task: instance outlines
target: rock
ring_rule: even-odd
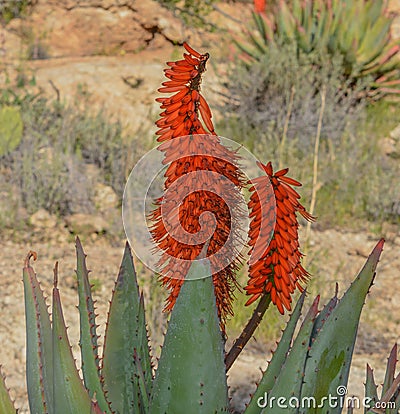
[[[15,18],[17,19],[12,19],[6,27],[0,25],[0,38],[1,42],[0,51],[0,59],[4,61],[16,59],[20,56],[21,43],[21,39],[17,34],[21,29],[22,20]],[[6,80],[8,73],[3,69],[0,74],[0,80],[3,85]]]
[[[396,143],[395,139],[391,138],[385,138],[381,140],[381,142],[380,146],[382,151],[385,155],[393,158],[397,158],[400,156],[400,152],[396,145]]]
[[[392,139],[396,141],[400,141],[400,123],[396,128],[391,131],[390,134],[389,134]]]
[[[90,0],[84,1],[70,0],[66,3],[62,1],[47,0],[37,3],[29,20],[36,29],[33,33],[39,40],[50,57],[100,55],[115,55],[127,53],[135,53],[148,47],[154,48],[156,39],[162,31],[158,24],[158,17],[164,17],[171,21],[165,29],[174,39],[179,40],[178,33],[172,29],[178,22],[171,12],[154,1],[145,2],[134,0],[119,2],[108,0]],[[166,44],[166,35],[161,43]],[[46,32],[47,36],[41,34]]]
[[[84,169],[84,173],[85,177],[91,182],[94,183],[100,180],[101,174],[101,170],[96,165],[92,164],[85,164]]]
[[[53,228],[57,226],[57,219],[56,217],[52,215],[44,209],[40,209],[32,215],[31,216],[29,220],[31,225],[37,228],[43,229],[46,228]]]
[[[174,41],[177,43],[180,43],[184,41],[184,34],[182,29],[182,25],[177,24],[169,18],[161,17],[160,16],[157,20],[157,25],[165,37]]]
[[[65,222],[68,228],[72,233],[80,235],[88,235],[104,233],[109,231],[110,227],[109,223],[100,216],[80,213],[78,213],[66,217]]]
[[[350,248],[347,252],[348,255],[355,256],[359,256],[364,258],[368,258],[370,251],[365,248],[355,247],[354,248]]]
[[[400,6],[398,0],[389,0],[388,7],[390,11],[394,13],[395,17],[391,28],[392,35],[395,39],[399,39],[400,37],[400,13],[399,15],[400,10]]]
[[[105,185],[101,183],[96,183],[94,190],[94,201],[96,208],[99,212],[104,212],[114,208],[118,207],[119,201],[118,196],[110,186]]]

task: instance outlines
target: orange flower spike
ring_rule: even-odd
[[[158,91],[173,94],[168,98],[157,98],[163,111],[156,123],[159,129],[156,133],[161,144],[158,149],[165,154],[163,163],[168,165],[165,184],[166,196],[156,201],[157,208],[148,216],[154,223],[151,232],[154,240],[162,252],[159,264],[162,269],[162,284],[171,291],[165,307],[166,312],[172,309],[190,265],[190,261],[197,257],[206,243],[195,244],[191,243],[194,236],[205,231],[208,238],[207,229],[214,229],[213,223],[199,223],[199,216],[208,211],[213,214],[216,222],[214,232],[208,240],[207,255],[210,259],[217,306],[222,330],[226,318],[232,311],[233,290],[236,284],[234,274],[241,257],[238,252],[236,261],[226,266],[224,258],[217,254],[226,243],[230,252],[237,250],[229,239],[229,231],[232,226],[229,206],[239,206],[239,195],[232,194],[231,187],[227,188],[223,180],[211,178],[210,174],[201,174],[201,172],[212,172],[227,178],[229,182],[239,187],[245,183],[237,164],[237,154],[222,145],[214,130],[211,111],[205,99],[200,93],[200,85],[209,55],[199,53],[184,42],[185,52],[182,59],[175,62],[168,62],[164,73],[168,79]],[[164,214],[161,208],[168,200],[175,201],[179,211],[174,211],[178,219],[169,220],[169,228],[164,225]],[[187,192],[188,186],[174,186],[174,182],[191,172],[196,172],[196,178],[189,186],[195,187],[198,182],[202,183],[202,189]],[[208,134],[207,140],[195,134]],[[219,194],[223,194],[226,199],[222,200]],[[171,230],[176,233],[168,234]]]
[[[300,264],[302,254],[299,249],[298,236],[298,223],[296,213],[300,213],[305,219],[311,221],[315,220],[298,201],[301,196],[290,186],[301,186],[300,182],[286,176],[288,169],[282,169],[274,174],[271,163],[264,165],[258,162],[259,166],[267,175],[252,180],[253,186],[249,189],[252,193],[248,204],[251,220],[249,234],[250,241],[249,280],[245,289],[247,294],[251,296],[245,305],[250,305],[264,294],[270,293],[272,302],[276,305],[280,313],[284,314],[284,309],[291,310],[291,295],[296,288],[303,290],[301,283],[307,281],[309,274]],[[263,219],[262,214],[261,204],[269,201],[262,199],[264,191],[270,184],[275,195],[276,209],[276,219],[271,241],[262,239],[266,236],[260,233],[260,226]]]

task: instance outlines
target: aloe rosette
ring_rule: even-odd
[[[393,37],[391,32],[395,14],[389,12],[387,0],[350,0],[346,1],[336,0],[327,1],[323,0],[278,0],[276,4],[268,8],[265,13],[257,12],[253,14],[254,28],[248,31],[243,39],[236,42],[246,61],[260,60],[264,56],[268,56],[269,48],[278,47],[281,42],[294,44],[299,52],[308,54],[321,52],[333,56],[340,54],[343,60],[343,70],[345,75],[351,79],[370,78],[368,96],[374,99],[378,99],[387,94],[399,95],[400,91],[400,40]]]
[[[224,356],[224,343],[221,333],[209,261],[194,262],[182,286],[171,316],[157,368],[153,367],[149,349],[144,312],[144,301],[138,287],[133,260],[127,244],[110,305],[102,362],[98,357],[96,327],[85,256],[78,238],[76,246],[78,261],[77,271],[81,338],[79,344],[82,355],[82,378],[77,370],[64,321],[59,290],[57,286],[58,271],[55,267],[51,318],[40,284],[30,263],[32,252],[26,259],[23,275],[25,297],[27,340],[27,380],[29,404],[32,413],[152,413],[230,413]],[[376,267],[384,245],[382,239],[374,249],[363,268],[343,297],[339,300],[336,295],[319,311],[317,297],[296,332],[304,304],[305,292],[300,296],[271,360],[244,413],[248,414],[281,412],[277,407],[265,407],[265,396],[274,401],[278,397],[307,398],[314,397],[318,402],[328,395],[335,395],[340,386],[346,386],[361,310],[374,279]],[[372,406],[379,402],[396,404],[387,413],[396,413],[400,406],[399,393],[400,374],[395,375],[398,347],[394,347],[389,358],[382,394],[379,399],[372,369],[367,366],[366,395]],[[16,413],[2,375],[0,381],[0,412],[6,414]],[[329,412],[341,413],[344,407],[338,407]],[[298,412],[315,412],[309,409]]]

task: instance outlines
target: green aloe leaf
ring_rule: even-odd
[[[312,46],[311,42],[312,36],[310,36],[305,30],[303,26],[297,25],[297,41],[301,49],[307,53],[308,53],[312,50]]]
[[[295,39],[295,31],[296,23],[294,18],[289,7],[284,0],[280,0],[279,5],[279,12],[277,18],[277,27],[278,31],[284,35],[287,39],[291,40]]]
[[[366,380],[365,385],[365,397],[370,399],[369,402],[369,407],[365,407],[364,409],[364,413],[366,414],[366,413],[370,412],[368,408],[370,408],[374,406],[377,401],[379,401],[378,395],[377,392],[377,386],[375,382],[373,371],[369,365],[367,364]]]
[[[35,273],[30,264],[30,257],[36,258],[36,253],[30,252],[25,261],[25,265],[23,271],[23,277],[25,304],[26,328],[26,374],[29,404],[31,413],[54,413],[53,408],[53,365],[52,334],[49,311],[46,302]]]
[[[388,359],[386,371],[382,390],[382,395],[383,395],[388,391],[392,384],[394,380],[395,376],[395,372],[397,360],[397,344],[395,344],[392,349]]]
[[[363,38],[362,42],[360,46],[357,51],[357,57],[360,62],[364,62],[367,64],[372,61],[376,58],[382,55],[382,52],[390,42],[390,33],[391,21],[382,19],[376,23],[373,27],[370,27]]]
[[[234,39],[233,40],[233,41],[238,48],[240,50],[246,54],[247,55],[256,60],[260,59],[260,55],[258,51],[255,49],[251,48],[244,43],[238,41]]]
[[[92,402],[84,386],[77,370],[68,337],[62,310],[60,296],[57,286],[57,267],[55,271],[53,294],[52,319],[53,341],[53,367],[54,389],[54,404],[53,413],[72,414],[90,414],[92,409]]]
[[[307,0],[305,0],[303,4],[302,5],[302,17],[301,22],[300,22],[306,33],[310,36],[312,35],[313,30],[313,1]]]
[[[250,33],[248,34],[250,38],[250,39],[255,47],[257,48],[258,52],[260,55],[261,56],[267,53],[268,50],[266,45],[263,42],[256,38],[256,36],[255,36]]]
[[[257,29],[261,36],[262,41],[264,42],[264,47],[267,43],[267,38],[268,40],[267,31],[267,27],[265,22],[261,14],[252,12],[252,16],[254,21]]]
[[[309,349],[314,322],[318,313],[318,307],[319,297],[317,296],[309,310],[302,324],[288,356],[272,389],[268,394],[268,401],[265,402],[266,406],[260,413],[267,414],[271,412],[276,413],[298,413],[297,409],[287,400],[291,397],[295,397],[299,398],[303,382],[304,373],[304,369],[308,357]],[[288,397],[285,403],[285,407],[280,407],[276,402],[282,397]]]
[[[365,4],[365,8],[368,16],[366,20],[370,21],[373,25],[378,19],[382,18],[385,14],[387,10],[387,4],[382,0],[373,0],[375,1],[367,2]]]
[[[282,337],[275,351],[261,380],[246,409],[244,414],[260,414],[262,409],[258,403],[258,401],[271,391],[281,370],[289,351],[296,326],[299,319],[304,302],[306,291],[304,291],[300,297],[284,331],[283,332]]]
[[[338,296],[337,298],[338,288],[338,284],[336,284],[336,287],[335,294],[320,312],[316,319],[313,327],[312,336],[312,342],[316,336],[319,332],[325,322],[336,306],[338,302]]]
[[[328,46],[329,37],[331,25],[333,20],[333,16],[331,10],[324,2],[321,6],[322,7],[321,16],[317,21],[317,29],[318,31],[314,38],[315,47],[319,46],[320,50],[326,50]]]
[[[301,397],[305,398],[314,397],[316,401],[320,402],[329,395],[338,396],[339,387],[346,387],[347,383],[360,315],[367,294],[374,279],[376,267],[383,249],[384,239],[377,244],[360,273],[331,313],[313,340],[306,365]],[[300,409],[299,413],[318,413],[321,408],[312,407],[305,409]],[[340,403],[336,408],[330,407],[330,413],[341,413]]]
[[[76,241],[77,267],[76,274],[77,274],[79,302],[78,307],[80,318],[80,344],[82,360],[82,369],[85,386],[87,389],[91,398],[95,395],[100,409],[108,413],[111,412],[105,397],[100,380],[98,345],[97,341],[98,337],[96,331],[95,308],[88,276],[89,273],[86,264],[86,256],[84,252],[79,238],[77,236]]]
[[[295,19],[299,21],[301,20],[302,14],[302,5],[300,1],[301,0],[292,0],[292,5],[291,3],[292,8],[292,12]]]
[[[183,414],[193,413],[200,414],[211,414],[223,412],[227,412],[228,404],[228,398],[222,334],[220,330],[209,261],[204,259],[193,263],[183,284],[171,315],[154,382],[150,407],[150,414],[162,414],[166,413]]]
[[[5,378],[1,371],[1,365],[0,368],[0,413],[5,414],[16,414],[17,412],[11,399],[7,388],[5,382]]]
[[[102,373],[105,391],[112,410],[118,413],[129,414],[146,413],[152,381],[152,367],[146,327],[143,298],[139,292],[133,260],[128,243],[127,243],[110,305],[105,340]]]

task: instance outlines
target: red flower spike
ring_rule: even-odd
[[[266,293],[270,293],[272,302],[276,305],[280,313],[284,314],[284,309],[291,310],[291,296],[296,288],[303,290],[301,284],[307,281],[309,274],[301,265],[302,254],[299,249],[298,236],[298,223],[296,213],[300,213],[306,220],[311,221],[315,220],[299,202],[300,195],[290,186],[302,186],[299,182],[286,176],[288,169],[279,170],[274,175],[271,162],[265,165],[258,163],[259,167],[267,174],[252,180],[253,186],[249,189],[252,193],[248,204],[251,220],[249,234],[250,241],[249,280],[245,289],[247,294],[251,296],[245,305],[249,305]],[[276,219],[271,241],[269,242],[270,233],[264,234],[260,233],[260,223],[264,220],[271,221],[271,212],[267,209],[267,217],[261,217],[261,203],[268,206],[272,205],[267,189],[271,187],[275,196],[276,208]]]
[[[184,59],[167,63],[168,67],[164,72],[169,81],[165,82],[159,92],[175,93],[167,98],[156,98],[163,110],[156,124],[160,128],[157,132],[160,151],[164,152],[164,163],[169,165],[165,174],[165,192],[163,197],[155,202],[157,207],[148,217],[154,222],[151,231],[154,241],[163,252],[159,264],[162,268],[161,282],[170,291],[164,311],[172,310],[192,260],[196,259],[206,245],[206,256],[210,261],[217,306],[222,328],[228,315],[233,314],[232,307],[233,292],[236,285],[234,274],[241,260],[239,252],[235,252],[236,260],[226,266],[222,249],[236,251],[233,243],[231,209],[239,205],[240,191],[232,191],[232,185],[241,188],[245,182],[237,165],[237,154],[222,145],[214,130],[211,111],[205,99],[200,93],[201,77],[205,70],[209,55],[199,53],[184,42]],[[169,215],[168,205],[173,206]],[[196,134],[207,134],[206,138]]]

